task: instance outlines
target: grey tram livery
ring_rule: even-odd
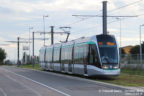
[[[96,36],[88,37],[84,37],[71,41],[64,43],[55,44],[50,46],[45,46],[40,49],[40,55],[39,53],[40,61],[40,67],[46,70],[57,71],[72,74],[78,74],[86,76],[94,76],[98,75],[103,76],[116,76],[120,74],[119,54],[118,49],[119,49],[116,42],[115,37],[111,35],[94,35]]]

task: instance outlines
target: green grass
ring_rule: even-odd
[[[132,86],[136,87],[140,86],[144,86],[144,71],[143,70],[133,69],[134,70],[130,69],[121,69],[121,72],[119,76],[108,79],[96,79],[96,80],[108,83],[120,85],[125,86]]]
[[[105,79],[94,79],[96,80],[108,83],[120,85],[125,86],[132,86],[137,87],[144,86],[144,77],[141,76],[131,75],[121,73],[118,77],[116,77]]]
[[[121,73],[123,73],[131,75],[137,75],[144,76],[144,70],[140,69],[121,69]]]
[[[4,64],[0,62],[0,66],[3,65],[4,65]]]
[[[19,67],[21,68],[26,68],[38,70],[42,70],[39,65],[40,64],[34,64],[34,69],[32,65],[33,64],[24,64]]]
[[[119,76],[110,78],[101,78],[97,77],[93,78],[87,78],[90,79],[103,82],[114,84],[125,86],[132,86],[137,87],[144,86],[144,71],[140,70],[133,70],[127,69],[123,69],[122,68],[121,73]],[[32,64],[28,64],[24,65],[21,65],[20,68],[27,68],[31,69],[42,70],[39,65],[40,64],[35,64],[34,68],[33,69]],[[74,76],[73,74],[72,76]]]

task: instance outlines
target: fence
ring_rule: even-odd
[[[26,55],[24,56],[23,56],[22,60],[22,64],[32,64],[33,62],[34,59],[34,63],[39,63],[39,57],[37,56],[33,56],[35,57],[27,55]]]
[[[134,69],[136,68],[137,70],[137,68],[144,69],[144,53],[142,56],[142,65],[140,62],[140,55],[138,54],[122,54],[120,57],[120,63],[122,68],[127,67]]]

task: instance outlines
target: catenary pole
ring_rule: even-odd
[[[33,45],[32,47],[33,49],[33,54],[32,59],[33,63],[32,61],[33,65],[33,69],[34,67],[34,31],[32,34],[33,38],[32,36],[33,42],[32,46]]]
[[[107,1],[103,1],[103,34],[106,35],[107,35]]]
[[[54,41],[54,26],[51,26],[51,45],[53,45]]]
[[[19,39],[21,38],[17,37],[17,66],[21,65],[20,64],[19,55]]]

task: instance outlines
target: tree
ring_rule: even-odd
[[[121,54],[126,54],[125,50],[123,48],[119,48],[121,49]]]
[[[139,54],[139,48],[140,50],[139,45],[135,45],[137,46],[132,47],[130,51],[131,54]]]
[[[140,52],[140,47],[141,46],[137,45],[133,47],[132,47],[130,51],[131,54],[139,54]],[[144,43],[143,41],[142,48],[142,54],[144,54]]]
[[[6,53],[4,49],[0,48],[0,63],[2,63],[6,57]]]

